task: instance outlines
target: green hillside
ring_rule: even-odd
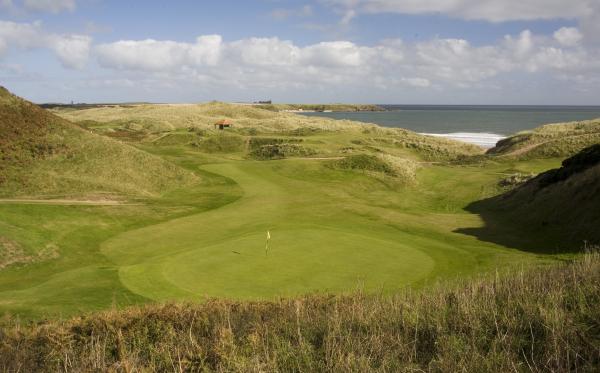
[[[495,222],[504,226],[515,227],[524,230],[533,237],[543,237],[550,242],[555,250],[560,251],[565,249],[578,250],[586,244],[600,243],[600,172],[600,144],[595,144],[564,160],[561,167],[544,172],[512,190],[498,196],[473,204],[469,207],[472,211],[480,213],[491,225]]]
[[[197,178],[189,172],[166,161],[114,140],[94,134],[75,125],[9,93],[6,89],[0,87],[0,155],[2,159],[0,166],[0,197],[47,197],[82,197],[100,194],[104,195],[145,197],[158,195],[170,189],[183,187],[193,182]]]
[[[212,102],[207,104],[121,105],[80,109],[54,109],[56,114],[98,133],[128,141],[169,145],[194,145],[203,150],[217,152],[245,152],[244,142],[251,150],[258,150],[252,147],[262,141],[261,145],[270,146],[280,142],[296,144],[303,141],[299,150],[296,145],[281,150],[301,155],[324,156],[342,156],[352,152],[390,153],[403,156],[410,155],[434,161],[481,154],[483,150],[477,146],[420,134],[399,128],[383,128],[373,124],[317,117],[310,117],[281,112],[276,112],[253,106]],[[226,118],[233,122],[233,127],[224,131],[215,130],[213,123]],[[265,158],[265,152],[255,151],[258,158]],[[280,149],[266,149],[271,151]]]
[[[589,146],[600,142],[600,118],[595,120],[550,124],[544,125],[530,131],[523,131],[498,142],[496,146],[488,151],[488,154],[493,155],[516,157],[524,159],[539,158],[568,157]]]

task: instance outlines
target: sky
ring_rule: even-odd
[[[200,102],[213,100],[250,102],[260,100],[301,103],[458,104],[600,105],[600,0],[328,0],[182,1],[46,0],[0,0],[0,85],[34,102]]]

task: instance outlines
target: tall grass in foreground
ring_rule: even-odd
[[[498,372],[517,371],[597,371],[600,366],[600,254],[587,254],[575,262],[473,280],[460,286],[443,287],[417,293],[405,292],[392,297],[357,294],[346,296],[312,296],[275,302],[236,302],[212,300],[202,304],[169,304],[108,311],[63,321],[50,321],[24,326],[9,318],[5,319],[0,335],[0,371],[288,371],[440,371]]]

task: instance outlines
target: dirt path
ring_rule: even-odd
[[[293,159],[300,160],[339,160],[347,158],[345,157],[342,156],[338,157],[294,157],[286,158],[291,160]]]
[[[128,205],[140,205],[135,203],[124,203],[120,201],[108,200],[79,200],[57,199],[0,199],[0,204],[39,204],[62,205],[82,205],[105,206]]]

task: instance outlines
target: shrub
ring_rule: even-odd
[[[276,144],[262,145],[253,149],[249,154],[250,157],[259,160],[280,159],[292,156],[300,157],[305,156],[309,156],[315,154],[314,150],[307,148],[297,144],[282,143],[280,144]]]
[[[242,137],[237,135],[223,134],[219,133],[219,134],[214,135],[203,138],[198,142],[196,146],[202,151],[209,153],[220,153],[237,152],[243,149],[244,142]]]
[[[358,170],[379,172],[394,176],[396,173],[394,169],[385,161],[379,157],[373,155],[363,154],[358,154],[354,155],[351,155],[343,159],[335,161],[332,164],[335,168],[351,170]]]
[[[291,139],[277,138],[257,137],[253,137],[248,140],[248,146],[250,150],[254,150],[259,148],[265,145],[275,145],[287,143],[299,143],[303,141],[303,139]]]
[[[525,183],[526,182],[532,179],[535,176],[532,174],[515,173],[513,174],[501,179],[498,183],[499,186],[505,188],[512,188]]]

